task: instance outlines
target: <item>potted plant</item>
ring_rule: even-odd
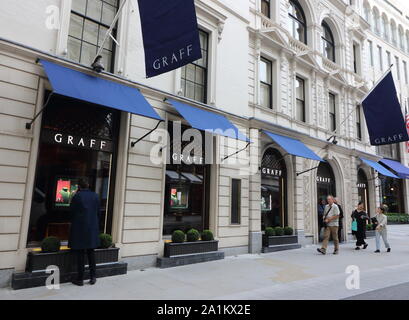
[[[194,229],[190,229],[185,233],[180,230],[175,230],[172,234],[172,242],[166,242],[165,245],[164,256],[167,257],[195,254],[202,253],[218,251],[218,241],[214,240],[213,233],[209,230],[204,230],[201,235],[198,230]]]
[[[369,237],[374,237],[375,235],[374,225],[372,224],[367,224],[366,227],[366,236]]]
[[[51,265],[55,265],[59,267],[61,273],[66,273],[75,271],[73,265],[76,257],[72,254],[71,250],[66,249],[64,250],[60,250],[61,241],[55,237],[46,237],[41,243],[41,251],[33,251],[28,253],[26,268],[26,272],[40,271],[44,270]],[[119,258],[119,248],[115,248],[113,244],[111,235],[105,234],[99,234],[100,242],[100,247],[95,250],[95,258],[97,264],[105,263],[118,262]]]
[[[269,247],[281,245],[296,244],[298,243],[298,239],[297,235],[293,235],[294,231],[291,227],[278,227],[280,226],[273,228],[268,226],[265,230],[263,238],[263,244],[264,248]]]

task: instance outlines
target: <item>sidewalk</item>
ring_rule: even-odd
[[[369,246],[366,250],[354,251],[354,243],[342,244],[339,255],[328,254],[324,256],[316,252],[316,246],[309,246],[301,249],[258,255],[245,255],[230,257],[217,261],[166,269],[151,268],[144,271],[131,271],[126,275],[99,279],[95,287],[85,284],[83,288],[69,284],[62,284],[60,290],[49,290],[44,287],[14,291],[10,289],[0,289],[0,299],[153,299],[306,299],[342,299],[379,289],[409,282],[409,225],[390,226],[389,235],[392,252],[388,254],[384,251],[380,254],[374,254],[375,239],[368,239]],[[348,290],[344,284],[349,275],[344,272],[349,265],[357,265],[360,269],[361,282],[359,290]],[[331,246],[328,252],[333,252]]]

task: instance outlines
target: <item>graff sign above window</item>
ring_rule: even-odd
[[[63,145],[64,146],[74,147],[84,149],[100,151],[109,152],[113,152],[113,144],[111,141],[85,137],[77,136],[56,131],[48,130],[43,130],[42,136],[42,140],[47,143]]]
[[[328,184],[332,183],[332,179],[327,177],[323,177],[317,176],[317,182],[322,183],[328,183]]]
[[[262,167],[261,170],[262,175],[267,176],[277,176],[281,177],[282,175],[282,170],[278,169],[269,168],[265,167]]]

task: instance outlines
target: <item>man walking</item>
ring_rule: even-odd
[[[71,223],[70,236],[68,245],[73,251],[77,259],[77,278],[72,281],[72,283],[79,286],[83,286],[85,263],[85,254],[87,254],[90,273],[90,284],[96,284],[96,271],[95,254],[94,249],[99,247],[100,243],[99,236],[99,219],[100,203],[97,194],[89,189],[89,184],[86,179],[82,179],[79,183],[79,189],[72,199],[70,207],[71,215]]]
[[[337,198],[334,198],[334,203],[338,206],[340,214],[339,213],[338,225],[339,223],[338,230],[338,238],[339,242],[341,242],[343,241],[342,237],[343,221],[344,215],[342,207],[340,204],[339,198],[335,197]]]
[[[325,227],[324,235],[324,239],[322,243],[322,248],[317,248],[317,251],[325,255],[329,240],[330,236],[332,236],[334,243],[334,254],[338,254],[339,250],[338,229],[339,224],[338,224],[340,212],[338,206],[334,202],[334,198],[331,194],[327,198],[327,204],[324,211],[324,215],[323,219]]]

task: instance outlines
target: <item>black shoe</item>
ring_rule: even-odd
[[[322,254],[325,255],[326,253],[323,249],[317,248],[317,251]]]
[[[368,246],[368,244],[364,244],[363,249],[366,249]]]
[[[388,247],[387,252],[391,252],[391,248],[389,248]]]
[[[356,247],[355,250],[360,250],[360,247]]]
[[[375,253],[380,253],[380,250],[376,250],[376,251],[373,252]]]
[[[338,255],[339,253],[339,251],[337,250],[333,252],[334,255]]]
[[[83,286],[84,284],[83,280],[74,280],[73,279],[72,284],[79,286]]]
[[[96,277],[91,277],[90,282],[89,280],[89,284],[94,285],[95,284],[97,280],[96,281]]]

